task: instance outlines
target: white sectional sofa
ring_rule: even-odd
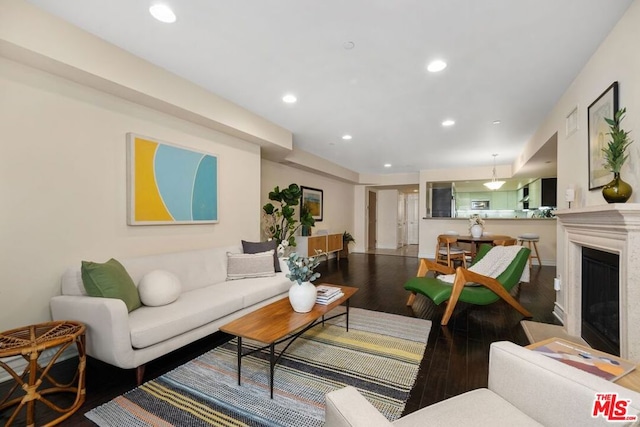
[[[395,426],[403,427],[424,426],[442,427],[449,426],[519,426],[571,427],[640,425],[640,422],[609,421],[600,414],[593,418],[594,401],[597,393],[617,394],[618,402],[625,399],[631,400],[626,407],[626,416],[637,416],[640,412],[640,393],[628,389],[509,342],[496,342],[491,345],[490,354],[488,388],[473,390],[426,407],[405,416],[391,423],[379,412],[352,386],[327,393],[325,427],[372,427]]]
[[[67,319],[81,321],[87,326],[86,339],[86,350],[88,355],[107,363],[125,369],[137,368],[137,382],[141,383],[144,372],[144,364],[194,341],[216,332],[223,324],[285,296],[293,282],[285,277],[286,272],[279,272],[272,276],[227,280],[227,253],[242,253],[241,246],[233,246],[147,256],[128,259],[119,259],[137,286],[145,274],[154,270],[168,271],[178,277],[182,290],[176,301],[163,306],[143,306],[129,312],[121,299],[88,296],[83,285],[80,262],[66,271],[62,278],[61,295],[53,297],[50,302],[53,320]]]

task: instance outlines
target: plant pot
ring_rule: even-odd
[[[312,310],[312,309],[315,304],[317,293],[316,287],[310,282],[303,282],[301,285],[296,282],[291,287],[289,291],[289,299],[294,311],[301,313],[306,313]]]
[[[481,237],[483,233],[483,229],[482,225],[477,224],[470,226],[470,232],[472,237],[475,238],[479,238]]]
[[[632,187],[627,183],[620,178],[620,173],[614,173],[614,179],[603,187],[602,192],[604,199],[609,203],[624,203],[628,201],[632,194]]]
[[[344,245],[343,248],[340,253],[340,257],[343,258],[348,258],[349,252],[349,250],[347,245]]]

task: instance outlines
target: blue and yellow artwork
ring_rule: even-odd
[[[156,141],[152,139],[133,134],[127,134],[129,182],[129,214],[128,223],[134,225],[218,223],[218,161],[217,156]]]

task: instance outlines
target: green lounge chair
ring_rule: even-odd
[[[520,282],[520,278],[528,262],[530,252],[529,248],[522,248],[505,271],[500,274],[496,279],[476,273],[462,267],[455,269],[439,264],[427,259],[421,259],[417,277],[411,279],[405,283],[404,288],[411,292],[407,302],[408,306],[412,305],[417,293],[422,294],[434,301],[437,306],[447,300],[447,306],[441,324],[446,326],[458,301],[479,305],[487,305],[497,301],[502,298],[527,318],[533,316],[520,303],[511,296],[510,290]],[[445,282],[433,277],[425,277],[428,271],[433,271],[444,274],[457,274],[453,284]],[[479,250],[473,264],[481,259],[492,249],[492,245],[482,245]],[[472,286],[465,285],[469,283],[479,284]]]

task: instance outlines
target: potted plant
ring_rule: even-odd
[[[285,276],[294,282],[289,291],[289,300],[295,312],[305,313],[311,311],[316,302],[317,291],[315,286],[311,282],[320,277],[320,273],[315,272],[315,268],[319,265],[320,261],[317,257],[300,257],[298,253],[294,252],[287,258],[287,265],[290,272]]]
[[[281,190],[277,186],[269,194],[269,200],[277,204],[269,202],[263,206],[263,229],[265,236],[269,239],[274,239],[285,247],[296,247],[295,234],[302,225],[310,227],[314,225],[315,221],[308,210],[301,212],[300,221],[295,220],[295,207],[299,204],[302,193],[300,187],[294,183]]]
[[[351,243],[355,243],[355,239],[353,237],[349,232],[345,231],[344,230],[343,237],[343,248],[340,254],[341,257],[348,257],[349,253],[349,250],[348,245]]]
[[[626,112],[626,108],[622,108],[616,112],[613,119],[605,118],[610,130],[609,134],[611,138],[606,147],[602,149],[604,156],[604,167],[614,173],[614,179],[603,187],[602,193],[605,200],[609,203],[624,203],[631,197],[632,191],[632,187],[620,178],[620,172],[623,165],[629,157],[626,151],[629,145],[633,142],[629,137],[629,131],[623,130],[620,126]]]

